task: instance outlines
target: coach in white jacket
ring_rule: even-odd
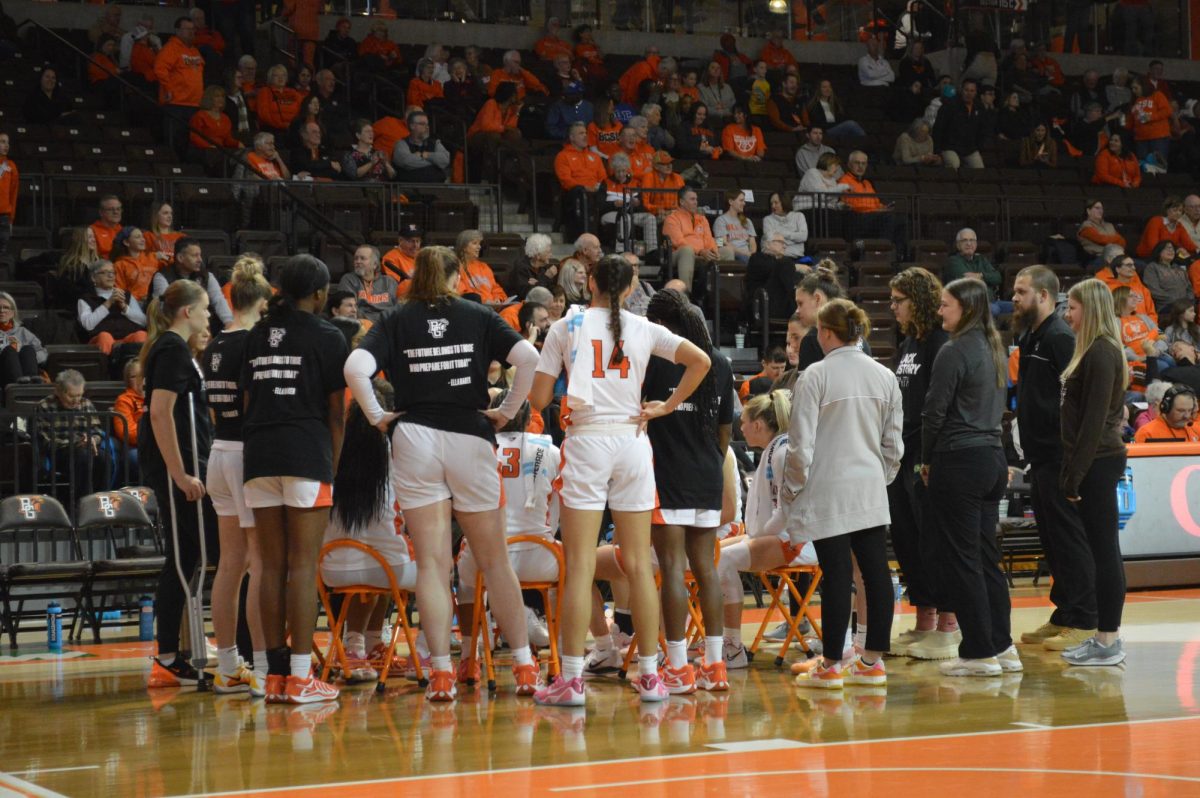
[[[864,578],[868,610],[865,652],[847,667],[829,659],[796,681],[800,685],[829,687],[841,677],[852,683],[879,685],[887,681],[880,656],[889,646],[893,601],[886,551],[886,526],[890,521],[886,486],[895,478],[903,452],[902,427],[902,398],[895,375],[861,351],[857,343],[869,333],[869,321],[864,311],[847,300],[831,300],[818,312],[818,341],[827,357],[806,369],[795,390],[789,429],[789,441],[784,476],[784,501],[788,503],[788,527],[794,544],[813,541],[825,582],[822,597],[823,642],[826,655],[841,651],[849,619],[853,553]]]

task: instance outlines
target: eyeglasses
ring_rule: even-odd
[[[899,306],[910,299],[909,297],[902,297],[892,296],[889,301],[889,305],[893,307]]]

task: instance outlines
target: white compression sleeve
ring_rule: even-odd
[[[522,340],[510,349],[505,359],[516,370],[511,388],[504,401],[498,409],[507,418],[512,419],[519,410],[523,402],[527,400],[532,386],[535,371],[539,361],[538,350],[526,340]]]
[[[371,353],[362,349],[356,349],[349,356],[344,366],[344,376],[354,398],[362,409],[366,417],[372,424],[376,424],[385,417],[386,413],[376,398],[371,381],[378,368],[375,358]]]

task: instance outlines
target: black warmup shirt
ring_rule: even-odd
[[[329,483],[333,480],[332,443],[328,425],[329,396],[345,388],[343,369],[348,353],[345,337],[332,324],[310,313],[291,311],[262,321],[246,334],[241,382],[249,399],[243,423],[245,481],[261,477],[287,476]]]
[[[929,331],[923,341],[909,336],[904,337],[897,355],[895,371],[902,396],[903,418],[903,437],[906,459],[911,454],[914,460],[918,458],[921,450],[922,415],[932,367],[938,352],[950,337],[940,326]]]
[[[227,441],[242,441],[244,394],[239,382],[243,370],[245,346],[249,330],[221,331],[212,341],[202,357],[202,361],[209,404],[215,418],[215,439]]]
[[[187,342],[178,334],[168,330],[159,337],[148,354],[144,368],[144,392],[149,407],[155,390],[169,391],[177,395],[173,413],[176,435],[185,470],[189,474],[204,479],[212,440],[212,430],[207,399],[201,371],[193,359]],[[141,425],[139,437],[139,464],[143,474],[161,483],[168,479],[166,466],[154,434],[153,426],[148,415],[145,422]],[[188,401],[190,395],[193,399],[193,409],[200,473],[194,474]]]
[[[667,509],[721,510],[722,505],[723,483],[723,455],[716,439],[698,434],[696,396],[695,392],[673,412],[649,422],[648,433],[653,448],[655,476],[660,508]],[[687,368],[656,356],[651,358],[643,383],[643,395],[646,400],[661,401],[668,399]],[[732,424],[733,406],[733,382],[730,361],[714,348],[709,353],[718,403],[717,425]]]
[[[504,362],[509,353],[523,338],[492,310],[477,303],[454,297],[435,305],[412,301],[405,302],[384,314],[359,345],[374,356],[378,367],[388,374],[395,389],[395,406],[403,422],[419,424],[448,432],[475,435],[496,444],[492,425],[481,412],[489,405],[487,373],[492,360]]]

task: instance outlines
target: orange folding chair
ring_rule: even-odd
[[[556,560],[558,577],[552,581],[519,581],[522,590],[537,590],[543,595],[550,649],[547,673],[551,677],[561,672],[561,662],[558,648],[559,622],[565,575],[565,562],[561,544],[538,535],[525,534],[508,537],[507,543],[532,543],[549,550]],[[464,645],[464,652],[474,652],[482,635],[483,667],[489,691],[494,691],[496,686],[491,639],[487,621],[486,592],[483,573],[481,569],[477,572],[473,613],[473,632],[469,648]],[[550,592],[553,588],[556,597],[551,601]]]
[[[808,655],[812,653],[799,629],[800,619],[807,617],[818,638],[821,634],[819,622],[810,611],[810,601],[820,582],[823,573],[818,565],[800,565],[783,567],[760,572],[759,577],[771,598],[771,602],[761,622],[753,643],[748,649],[748,655],[752,659],[761,644],[774,610],[780,609],[788,626],[788,631],[775,661],[776,667],[784,664],[784,655],[793,641],[797,641]],[[800,602],[800,611],[793,616],[782,605],[782,597],[785,590],[791,595],[793,601]],[[811,574],[812,578],[806,592],[802,596],[794,580],[799,574]],[[770,577],[777,577],[777,582],[773,583]]]
[[[328,680],[330,672],[336,665],[344,675],[349,672],[348,660],[342,641],[342,632],[351,603],[356,600],[364,603],[375,598],[394,601],[398,609],[399,624],[393,624],[392,633],[381,661],[372,661],[372,667],[380,674],[376,689],[378,693],[384,691],[395,650],[402,632],[407,643],[418,681],[422,687],[427,684],[416,651],[415,638],[407,617],[407,604],[409,593],[398,586],[394,573],[383,556],[374,547],[349,538],[332,541],[324,545],[319,553],[317,583],[318,593],[331,627],[329,645],[321,660],[321,680]],[[356,585],[334,588],[327,587],[320,576],[320,561],[337,548],[353,548],[373,558],[388,576],[389,587],[385,588],[368,585]],[[340,612],[334,613],[331,601],[333,595],[341,595],[343,599]]]

